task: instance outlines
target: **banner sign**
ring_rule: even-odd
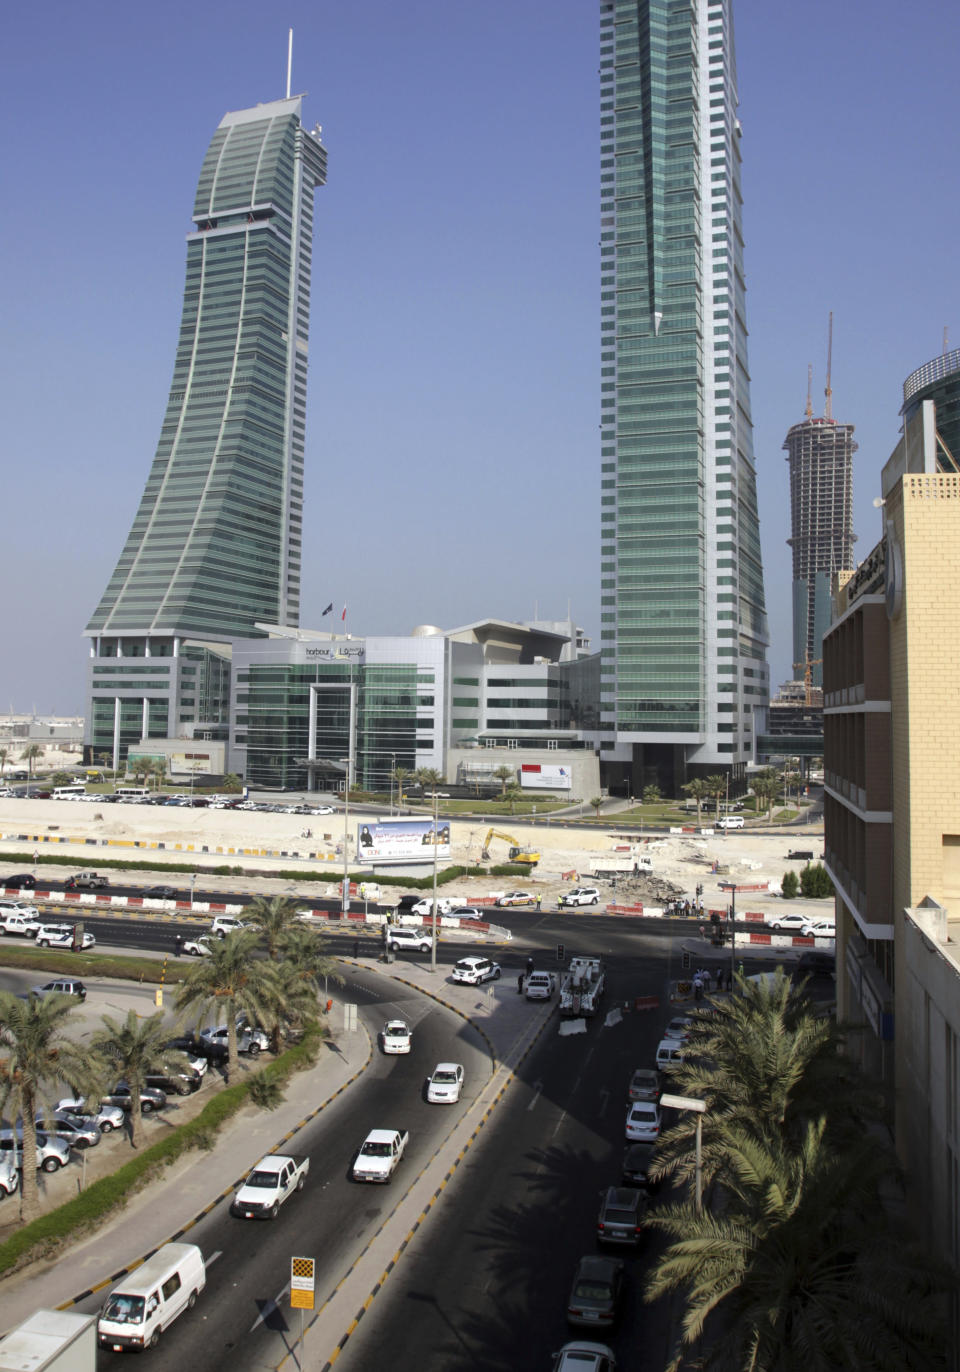
[[[357,826],[357,860],[362,863],[390,863],[433,862],[435,844],[437,860],[449,860],[451,855],[449,822],[439,820],[436,834],[432,818],[410,818],[369,821]]]

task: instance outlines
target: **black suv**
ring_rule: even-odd
[[[622,1187],[609,1187],[603,1196],[597,1222],[597,1242],[634,1246],[638,1245],[640,1241],[647,1199],[641,1190]]]

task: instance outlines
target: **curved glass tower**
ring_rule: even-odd
[[[300,96],[224,115],[203,160],[193,214],[196,229],[189,234],[182,320],[169,399],[153,464],[131,530],[109,584],[85,631],[91,638],[91,707],[88,713],[88,742],[118,759],[139,738],[175,734],[178,725],[226,722],[224,672],[206,670],[215,645],[262,633],[257,623],[298,624],[299,618],[306,385],[314,190],[326,181],[326,154],[318,134],[302,126]],[[174,664],[157,663],[152,678],[141,659],[189,657],[190,639],[209,679],[206,692],[191,681],[185,694]]]

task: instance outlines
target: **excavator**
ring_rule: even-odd
[[[509,861],[529,865],[532,869],[540,860],[541,854],[521,847],[515,837],[490,827],[483,843],[481,861],[490,861],[489,845],[492,839],[497,838],[502,839],[510,845],[509,852]]]

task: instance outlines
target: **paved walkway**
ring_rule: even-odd
[[[0,1330],[8,1330],[34,1309],[70,1305],[76,1298],[109,1285],[159,1245],[186,1232],[236,1186],[263,1153],[277,1149],[359,1076],[371,1058],[372,1046],[365,1030],[343,1031],[342,1004],[336,998],[330,1020],[331,1033],[316,1066],[291,1078],[283,1105],[271,1113],[246,1108],[221,1131],[216,1148],[210,1153],[193,1151],[170,1168],[94,1234],[47,1261],[39,1262],[0,1281]],[[308,1338],[310,1367],[334,1360],[372,1292],[418,1220],[428,1211],[513,1077],[513,1072],[549,1020],[556,1003],[533,1004],[518,995],[512,977],[478,988],[454,985],[441,970],[432,974],[426,964],[400,961],[387,965],[362,957],[357,962],[432,996],[473,1023],[490,1045],[493,1069],[489,1083],[452,1129],[427,1166],[410,1182],[389,1216],[314,1320]]]

